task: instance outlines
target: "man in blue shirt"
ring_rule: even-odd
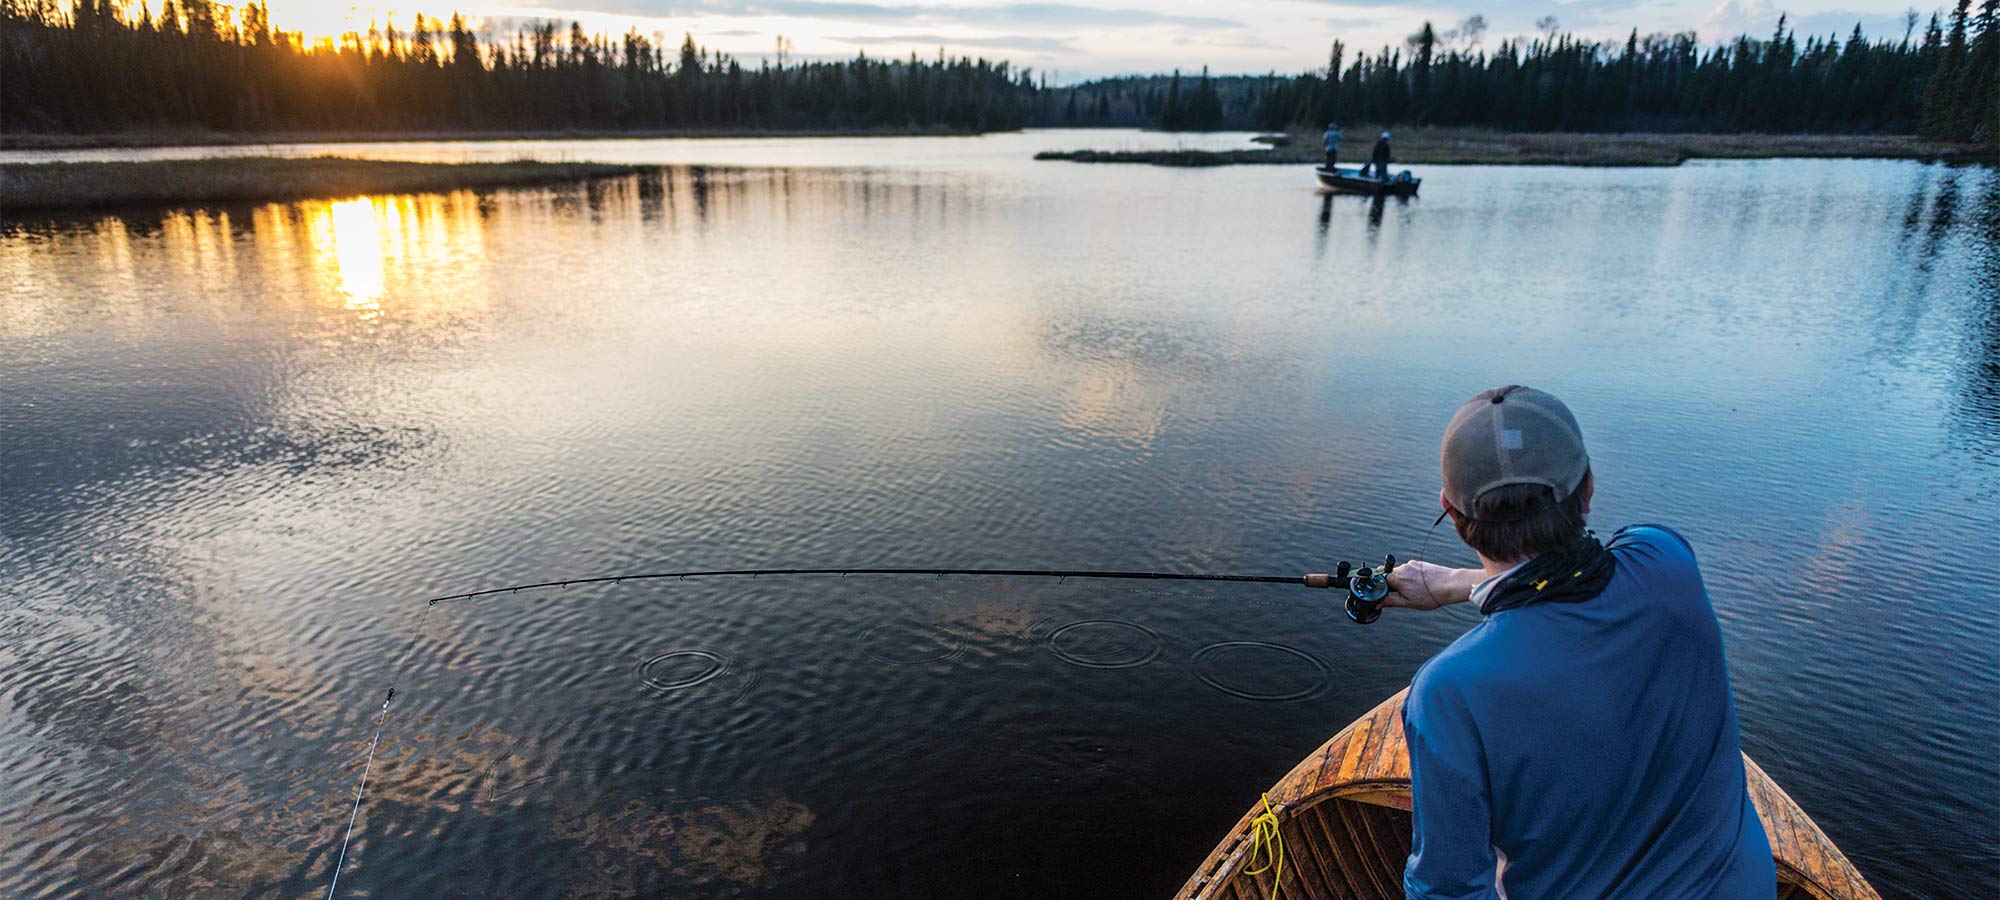
[[[1566,406],[1545,392],[1512,385],[1483,393],[1459,409],[1443,437],[1441,503],[1462,539],[1479,554],[1483,568],[1462,570],[1415,562],[1393,570],[1386,605],[1425,610],[1460,602],[1475,602],[1483,620],[1417,671],[1403,710],[1412,767],[1413,838],[1404,889],[1411,900],[1618,898],[1730,900],[1775,897],[1775,872],[1769,844],[1748,794],[1738,728],[1718,625],[1690,545],[1673,530],[1653,525],[1628,526],[1603,545],[1584,528],[1595,486],[1579,427]]]

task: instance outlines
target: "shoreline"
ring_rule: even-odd
[[[2000,147],[1929,141],[1906,135],[1835,135],[1499,132],[1474,130],[1413,128],[1393,132],[1394,165],[1544,165],[1590,167],[1672,167],[1697,159],[1845,158],[1935,161],[2000,164]],[[1043,151],[1035,159],[1090,163],[1118,163],[1200,168],[1233,165],[1299,165],[1323,162],[1319,134],[1292,132],[1290,146],[1216,151],[1180,149]],[[1374,129],[1353,129],[1343,145],[1342,164],[1364,163],[1373,144]]]
[[[500,163],[426,163],[359,160],[334,157],[249,158],[170,161],[0,164],[0,218],[15,219],[21,213],[44,214],[220,203],[257,203],[340,198],[373,194],[431,193],[472,189],[539,186],[634,175],[648,168],[642,166],[519,161]]]
[[[15,133],[0,134],[0,150],[40,151],[169,148],[285,144],[324,144],[557,140],[746,139],[844,137],[968,137],[997,132],[956,129],[819,128],[815,129],[538,130],[381,132],[365,131],[315,131],[242,133],[195,130],[174,130],[89,134]]]
[[[236,202],[279,202],[374,194],[419,193],[544,185],[632,175],[655,167],[635,165],[527,161],[464,163],[382,161],[322,156],[221,158],[132,162],[0,163],[0,216]],[[1996,164],[1995,148],[1928,142],[1905,136],[1574,134],[1520,134],[1413,128],[1394,137],[1395,165],[1539,165],[1589,167],[1672,167],[1694,159],[1865,158]],[[1293,134],[1291,146],[1214,151],[1181,149],[1043,151],[1034,159],[1189,167],[1236,165],[1309,165],[1323,161],[1316,136]],[[1363,149],[1342,161],[1359,163]]]

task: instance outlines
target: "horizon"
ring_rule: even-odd
[[[717,0],[548,0],[542,3],[472,2],[455,4],[363,3],[332,5],[304,0],[267,0],[273,28],[302,33],[308,43],[352,32],[365,35],[371,24],[391,22],[407,31],[416,13],[445,18],[460,12],[476,32],[502,38],[527,22],[579,22],[589,32],[616,36],[634,28],[671,48],[686,34],[702,46],[751,64],[778,58],[778,38],[789,41],[785,60],[930,57],[938,53],[1003,60],[1035,71],[1059,86],[1105,77],[1187,74],[1205,66],[1215,75],[1289,74],[1324,66],[1329,46],[1338,38],[1353,54],[1400,46],[1426,22],[1461,46],[1490,49],[1504,40],[1540,35],[1542,19],[1553,16],[1558,31],[1600,41],[1621,41],[1635,29],[1642,35],[1694,31],[1706,47],[1742,35],[1769,36],[1781,14],[1799,35],[1846,36],[1858,23],[1872,40],[1901,40],[1908,3],[1862,0],[1775,4],[1769,0],[1664,0],[1578,0],[1489,9],[1475,3],[1317,2],[1313,0],[1254,0],[1217,11],[1187,0],[1137,6],[1116,0],[1068,2],[931,2],[918,4],[797,0],[742,2]],[[1483,15],[1487,29],[1474,39],[1457,33],[1461,23],[1473,15]],[[1933,12],[1944,15],[1949,8],[1919,9],[1918,35]],[[156,13],[161,0],[146,0]]]

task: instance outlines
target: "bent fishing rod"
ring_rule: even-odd
[[[380,707],[326,897],[334,900],[361,807],[373,762],[396,695],[395,685],[415,648],[425,618],[436,605],[528,591],[567,588],[572,586],[640,581],[801,576],[953,576],[1098,580],[1163,581],[1251,584],[1286,584],[1318,589],[1345,588],[1345,616],[1359,624],[1371,624],[1380,618],[1382,605],[1390,591],[1387,580],[1397,563],[1393,555],[1385,557],[1381,566],[1353,568],[1348,561],[1340,561],[1333,574],[1313,573],[1297,576],[1235,574],[985,568],[911,568],[887,567],[734,569],[674,571],[584,577],[476,590],[427,598],[413,628],[411,640],[395,668],[390,685]]]

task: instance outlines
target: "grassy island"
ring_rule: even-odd
[[[133,130],[102,133],[45,133],[29,132],[0,134],[0,150],[49,150],[288,144],[323,144],[426,141],[468,142],[572,140],[717,139],[825,137],[954,137],[983,135],[991,130],[915,125],[902,127],[730,128],[404,130],[301,130],[233,132],[186,128]]]
[[[521,161],[453,164],[375,161],[327,157],[299,158],[265,158],[261,157],[142,162],[20,164],[0,166],[0,214],[200,203],[266,201],[344,197],[363,194],[424,192],[561,183],[631,174],[640,169],[632,166]]]
[[[1958,144],[1898,135],[1559,133],[1516,133],[1463,129],[1409,128],[1394,130],[1393,144],[1395,165],[1448,164],[1608,166],[1675,166],[1691,159],[1816,158],[1875,158],[1994,162],[1996,150],[1992,145]],[[1311,164],[1324,160],[1318,133],[1293,133],[1287,146],[1216,151],[1182,149],[1045,151],[1035,159],[1096,163],[1140,163],[1184,168],[1248,164]],[[1348,129],[1341,156],[1344,165],[1365,162],[1378,129]]]

